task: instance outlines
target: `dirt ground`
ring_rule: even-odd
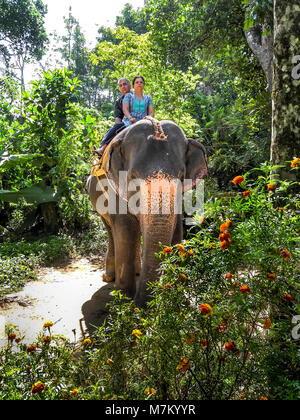
[[[81,329],[86,333],[91,332],[93,325],[100,325],[105,313],[105,305],[110,298],[114,283],[107,284],[102,281],[103,267],[103,260],[83,258],[72,262],[63,267],[55,267],[42,269],[39,275],[38,281],[29,282],[22,291],[8,295],[0,302],[0,346],[6,344],[7,340],[4,333],[5,325],[11,324],[15,325],[19,336],[24,336],[23,342],[29,344],[34,342],[38,334],[43,331],[43,324],[47,321],[52,321],[54,325],[52,329],[52,334],[62,334],[73,342],[82,339]]]

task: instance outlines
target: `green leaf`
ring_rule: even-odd
[[[38,204],[51,202],[55,202],[59,201],[62,193],[62,189],[55,189],[49,186],[47,186],[41,183],[19,191],[14,191],[0,190],[0,201],[16,203],[21,199],[25,199],[26,202],[31,203]]]

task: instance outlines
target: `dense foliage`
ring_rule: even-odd
[[[22,343],[13,327],[7,331],[7,347],[1,351],[0,397],[10,399],[78,399],[226,399],[300,399],[300,370],[297,341],[291,334],[293,316],[299,311],[299,273],[297,269],[297,236],[299,232],[299,217],[294,209],[300,204],[289,194],[291,185],[285,181],[274,191],[271,187],[268,166],[236,178],[235,195],[207,203],[204,218],[195,216],[195,225],[187,240],[172,247],[163,247],[158,257],[162,259],[160,280],[151,286],[152,300],[147,308],[138,308],[119,292],[115,292],[105,324],[94,336],[83,341],[80,355],[72,357],[77,351],[73,344],[52,335],[48,326],[34,343]]]

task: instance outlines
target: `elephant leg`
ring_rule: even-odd
[[[104,224],[107,230],[108,234],[108,248],[106,253],[105,262],[105,273],[103,276],[103,281],[109,283],[107,282],[111,282],[115,280],[115,260],[114,245],[114,241],[111,227],[109,225],[106,220],[102,218]]]
[[[178,214],[175,228],[172,240],[172,246],[181,242],[183,238],[183,228],[182,215],[180,214]]]
[[[112,225],[114,240],[115,258],[116,274],[115,278],[117,289],[124,290],[129,297],[134,297],[136,288],[135,284],[136,278],[136,272],[139,256],[140,232],[140,228],[137,220],[131,213],[126,215],[116,215],[112,221]]]

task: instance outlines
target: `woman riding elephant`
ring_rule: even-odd
[[[126,127],[142,119],[146,116],[154,117],[154,109],[152,100],[150,96],[143,94],[143,91],[145,84],[144,78],[141,76],[136,76],[133,80],[132,84],[134,89],[134,93],[127,93],[123,100],[123,110],[124,116],[123,121]]]

